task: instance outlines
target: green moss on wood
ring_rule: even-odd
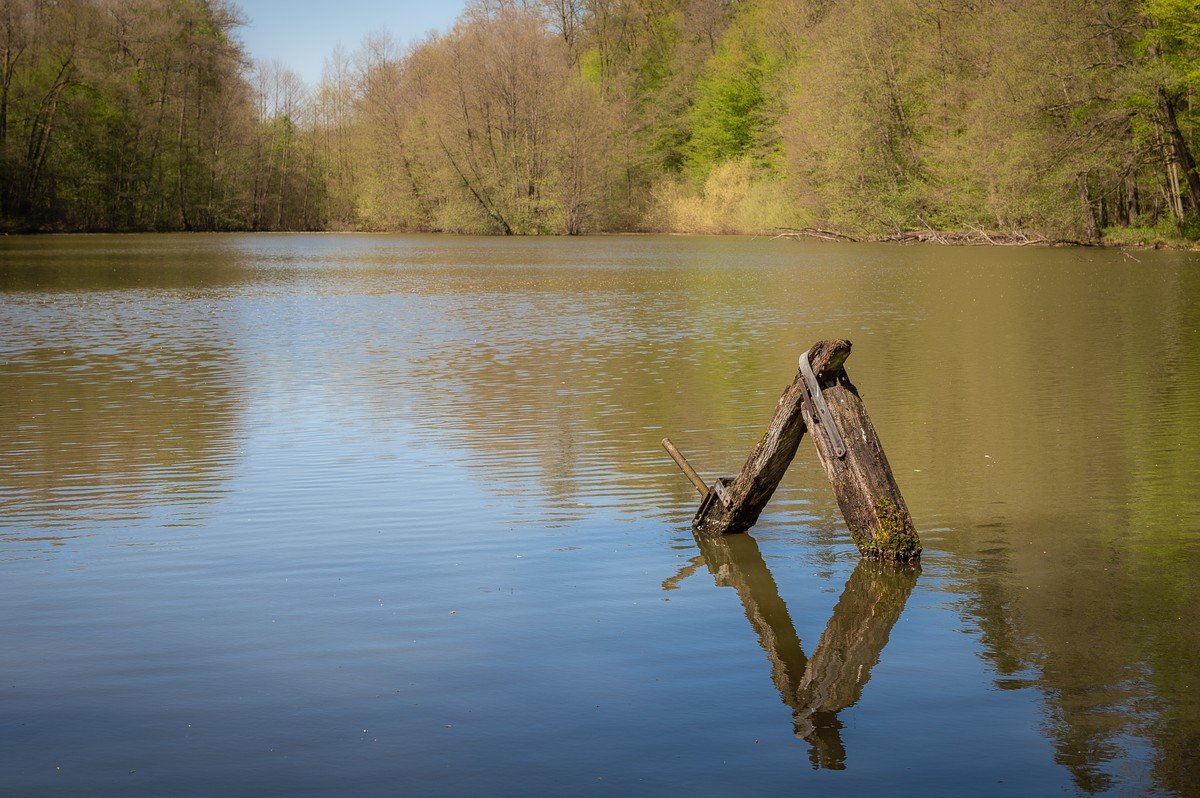
[[[860,548],[865,556],[872,558],[907,562],[919,559],[922,550],[919,537],[908,516],[890,497],[882,497],[876,503],[874,507],[879,527],[872,540],[861,543]]]

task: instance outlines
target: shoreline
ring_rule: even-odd
[[[904,231],[883,236],[855,236],[820,228],[774,228],[766,231],[717,233],[686,231],[655,231],[639,230],[591,232],[573,235],[560,233],[512,235],[428,230],[278,230],[262,231],[231,229],[215,230],[2,230],[0,237],[86,236],[221,235],[245,234],[256,235],[418,235],[507,239],[633,237],[667,236],[707,238],[739,238],[806,241],[851,244],[889,244],[904,245],[927,244],[954,247],[995,247],[1074,248],[1200,251],[1200,242],[1162,237],[1127,240],[1106,236],[1095,242],[1052,238],[1015,231],[957,230],[937,230],[933,229]]]

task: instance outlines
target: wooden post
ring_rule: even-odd
[[[872,559],[912,562],[919,559],[921,551],[920,541],[879,439],[860,396],[843,367],[834,372],[818,376],[821,397],[827,405],[835,428],[844,443],[846,455],[839,457],[833,449],[828,435],[812,435],[814,444],[853,539],[863,556]],[[820,412],[807,397],[801,407],[806,427],[813,429]]]
[[[777,487],[793,458],[806,428],[801,409],[804,393],[802,376],[798,372],[793,381],[785,390],[779,401],[766,433],[753,450],[738,476],[729,480],[719,480],[730,496],[729,507],[721,502],[704,502],[693,521],[693,527],[699,531],[727,534],[744,531],[752,527]],[[809,350],[810,362],[819,379],[836,373],[850,353],[851,345],[848,340],[821,341]]]
[[[915,562],[920,557],[920,542],[877,435],[858,394],[843,367],[852,347],[848,340],[827,340],[816,343],[806,354],[815,384],[809,389],[802,369],[782,394],[766,433],[751,453],[737,478],[717,480],[702,502],[691,524],[698,531],[713,534],[742,532],[754,525],[792,460],[806,429],[822,429],[813,441],[856,545],[865,558]],[[823,400],[828,409],[811,406]]]

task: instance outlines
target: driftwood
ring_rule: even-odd
[[[900,231],[875,240],[886,242],[913,243],[936,243],[946,245],[991,246],[1069,245],[1075,245],[1080,242],[1060,240],[1053,240],[1040,235],[1029,235],[1021,231],[989,231],[976,227],[965,231],[940,231],[929,228],[924,230]]]
[[[820,458],[857,547],[865,558],[912,562],[920,557],[920,542],[877,435],[858,394],[842,366],[852,350],[849,340],[824,340],[814,345],[806,354],[816,385],[808,388],[801,369],[781,397],[765,434],[751,453],[738,476],[730,479],[717,479],[710,491],[667,439],[663,443],[700,492],[702,501],[692,523],[695,530],[709,534],[727,534],[745,531],[754,525],[789,465],[806,430],[820,430],[813,438]]]
[[[808,238],[829,241],[907,243],[935,243],[945,245],[986,246],[1028,246],[1035,245],[1058,246],[1094,246],[1096,242],[1084,242],[1067,239],[1053,239],[1037,234],[1032,234],[1017,230],[988,230],[970,225],[967,230],[953,231],[942,231],[928,227],[918,230],[899,230],[888,235],[859,237],[831,230],[811,227],[801,228],[774,228],[772,238]]]
[[[810,744],[810,759],[814,767],[843,770],[846,756],[840,733],[838,712],[857,703],[915,584],[919,571],[918,567],[891,567],[863,560],[850,577],[811,658],[807,658],[786,605],[754,539],[747,535],[716,536],[694,533],[701,555],[663,583],[663,590],[671,590],[702,566],[707,566],[718,586],[731,586],[737,593],[747,618],[770,662],[772,678],[784,704],[792,710],[794,732]]]
[[[775,228],[776,232],[773,238],[816,238],[822,240],[856,242],[862,240],[839,232],[819,228],[807,227],[805,228]]]

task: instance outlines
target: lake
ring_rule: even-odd
[[[830,244],[747,238],[629,237],[525,239],[368,235],[149,235],[0,238],[0,788],[5,795],[777,795],[1198,794],[1200,781],[1200,255],[1177,252]],[[689,526],[699,498],[658,444],[668,434],[706,479],[737,473],[811,343],[839,336],[855,344],[846,367],[869,409],[925,546],[920,572],[861,563],[809,439],[751,534],[697,541]]]

